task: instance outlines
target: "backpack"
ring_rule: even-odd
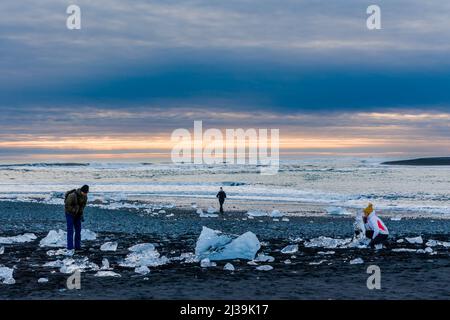
[[[68,196],[73,193],[77,191],[76,189],[72,189],[74,190],[67,191],[65,194],[65,199],[64,201],[66,204]]]

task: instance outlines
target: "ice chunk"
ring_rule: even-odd
[[[395,248],[391,250],[394,252],[416,252],[416,249],[400,248]]]
[[[406,238],[405,239],[411,244],[423,244],[423,240],[421,236],[416,237]]]
[[[5,244],[24,243],[31,242],[37,239],[36,235],[32,233],[25,233],[25,234],[9,237],[0,237],[0,244]]]
[[[210,229],[206,227],[203,227],[202,231],[197,241],[195,252],[196,256],[200,259],[208,258],[212,261],[217,260],[240,259],[253,260],[261,246],[259,241],[255,234],[251,232],[247,232],[234,239],[230,236],[224,235],[219,231]]]
[[[164,210],[159,210],[158,213],[160,214],[164,214],[167,212]]]
[[[74,254],[74,250],[70,250],[63,248],[65,249],[51,250],[47,251],[46,255],[47,254],[49,256],[59,256],[63,255],[68,256],[73,256]]]
[[[125,260],[119,265],[125,267],[130,267],[134,268],[142,266],[148,266],[146,267],[152,266],[154,267],[163,265],[169,262],[168,258],[164,256],[160,257],[160,253],[156,250],[154,245],[149,243],[144,243],[133,246],[129,248],[130,253],[126,256]]]
[[[277,218],[273,218],[274,223],[275,222],[279,222],[279,219]]]
[[[292,263],[290,259],[286,259],[284,262],[284,264],[291,264]]]
[[[235,271],[235,267],[230,263],[228,263],[224,266],[224,270],[229,271]]]
[[[49,232],[46,237],[41,240],[40,242],[40,246],[43,247],[66,247],[67,245],[67,233],[60,229],[58,231],[54,230],[49,231]],[[81,240],[85,241],[89,241],[96,240],[96,233],[93,232],[87,229],[83,229],[81,232]]]
[[[171,260],[182,261],[184,262],[182,263],[194,263],[199,262],[198,258],[196,257],[194,253],[188,252],[190,253],[180,253],[182,254],[178,257],[171,258]]]
[[[281,253],[286,254],[292,254],[298,252],[298,245],[296,244],[292,245],[289,245],[285,247],[281,250]]]
[[[441,246],[446,247],[450,247],[450,242],[447,242],[435,240],[430,239],[430,240],[427,241],[426,246],[430,247]]]
[[[15,279],[13,278],[13,274],[14,270],[11,268],[5,267],[0,265],[0,281],[4,284],[15,284]]]
[[[109,270],[111,269],[110,266],[109,260],[107,258],[103,258],[105,259],[102,259],[102,265],[101,270]]]
[[[397,216],[391,217],[391,219],[389,220],[394,221],[401,221],[402,217],[398,215]]]
[[[268,271],[273,270],[273,267],[269,265],[263,265],[256,267],[256,270],[261,271]]]
[[[217,210],[215,208],[211,207],[210,206],[207,210],[208,215],[209,214],[213,214],[217,212]]]
[[[351,239],[336,239],[323,236],[319,236],[321,237],[310,239],[311,240],[305,242],[304,245],[306,247],[320,247],[332,249],[335,248],[346,246],[351,242]]]
[[[256,262],[272,262],[276,259],[273,257],[268,255],[262,254],[258,254],[258,256],[253,260]]]
[[[146,266],[142,266],[135,268],[135,273],[137,273],[143,275],[148,275],[146,274],[150,273],[150,269]]]
[[[321,261],[314,262],[310,262],[309,265],[319,265],[327,261],[328,260],[319,260]]]
[[[49,281],[48,278],[39,278],[37,282],[40,283],[47,283]]]
[[[214,267],[218,265],[214,262],[211,262],[209,258],[205,258],[201,260],[200,264],[202,268]]]
[[[324,251],[319,251],[318,254],[321,255],[331,255],[335,254],[335,251],[330,251],[322,252]]]
[[[426,253],[431,254],[433,253],[433,249],[429,247],[428,247],[424,249],[419,249],[415,252],[420,253]]]
[[[167,218],[175,216],[172,212],[171,214],[166,215]]]
[[[208,210],[208,213],[204,213],[202,209],[198,209],[197,212],[201,218],[214,218],[218,217],[218,214],[215,214],[216,210],[213,208],[212,207],[213,211],[209,209],[211,209],[210,207]]]
[[[0,255],[4,254],[5,250],[6,249],[2,246],[1,248],[0,246]]]
[[[282,221],[284,222],[288,222],[291,221],[287,218],[282,218]]]
[[[85,258],[74,259],[70,258],[67,258],[62,261],[63,265],[61,266],[59,271],[62,273],[67,274],[71,274],[75,272],[75,271],[79,271],[82,272],[86,270],[98,271],[99,269],[98,265],[89,261],[87,257],[83,257]]]
[[[121,275],[115,272],[111,271],[99,271],[93,276],[98,277],[121,277]]]
[[[100,248],[101,251],[116,251],[118,246],[118,243],[116,242],[105,242]]]
[[[81,234],[81,239],[85,241],[91,241],[96,240],[97,236],[96,233],[88,229],[82,229]]]
[[[270,214],[269,216],[273,218],[277,218],[282,217],[285,215],[278,210],[273,210]]]
[[[357,264],[362,264],[364,263],[363,259],[359,258],[357,258],[350,261],[351,266],[352,265]]]
[[[329,207],[327,208],[326,209],[327,213],[331,215],[351,215],[352,213],[340,207]]]
[[[395,242],[399,243],[403,243],[405,241],[403,239],[399,239]]]
[[[249,216],[257,217],[268,216],[268,213],[263,211],[257,210],[255,211],[248,211],[246,214]]]

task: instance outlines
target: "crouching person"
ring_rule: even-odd
[[[89,186],[85,185],[83,187],[66,192],[65,197],[65,213],[67,224],[67,250],[81,250],[81,223],[83,220],[84,209],[85,209],[87,202],[89,190]],[[73,243],[75,238],[75,244]]]
[[[382,244],[382,245],[386,243],[389,235],[389,232],[386,226],[380,218],[376,214],[371,203],[364,209],[364,220],[366,231],[366,237],[371,239],[369,245],[373,248],[378,244]]]

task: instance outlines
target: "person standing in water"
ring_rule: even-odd
[[[226,198],[226,193],[224,192],[222,187],[220,187],[220,191],[217,193],[216,198],[220,199],[219,200],[220,208],[220,213],[222,213],[224,212],[223,207],[224,202]]]
[[[369,246],[374,247],[378,244],[384,244],[388,238],[389,232],[386,226],[381,219],[377,216],[373,207],[372,203],[369,203],[367,207],[363,210],[364,212],[364,220],[366,231],[366,237],[371,239]]]
[[[65,213],[67,225],[67,250],[81,250],[81,222],[84,221],[83,216],[85,207],[87,203],[89,190],[89,186],[85,185],[83,187],[69,191],[65,194]],[[75,234],[75,247],[74,244],[74,232]]]

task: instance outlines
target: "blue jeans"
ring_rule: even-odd
[[[70,250],[74,249],[74,231],[75,233],[75,249],[77,250],[81,249],[81,219],[80,217],[76,218],[71,215],[67,213],[66,212],[67,230],[67,249]]]

